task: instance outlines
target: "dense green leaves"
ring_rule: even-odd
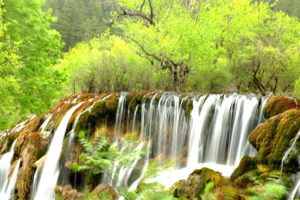
[[[77,93],[84,92],[122,91],[138,91],[142,89],[158,88],[167,89],[169,85],[169,75],[161,71],[158,65],[153,65],[146,59],[136,55],[134,46],[125,42],[121,37],[111,36],[109,37],[105,35],[100,39],[93,39],[88,43],[80,43],[63,56],[64,57],[56,67],[66,75],[67,81],[65,87],[69,93],[73,91]]]
[[[157,0],[140,0],[77,1],[73,0],[67,1],[47,0],[44,9],[52,8],[52,12],[40,10],[44,3],[40,0],[3,0],[1,8],[0,52],[0,95],[4,102],[0,107],[0,129],[6,128],[14,121],[29,114],[45,112],[58,97],[69,93],[131,90],[156,89],[201,92],[252,92],[266,94],[270,92],[282,94],[299,96],[300,58],[300,23],[294,15],[299,7],[297,1],[289,0],[284,2],[280,0],[275,4],[271,1],[231,0],[188,1],[174,0],[161,1]],[[49,29],[50,25],[61,33],[67,52],[62,55],[61,50],[60,34],[56,31]],[[49,14],[55,15],[55,22]],[[287,11],[288,15],[281,11]]]
[[[215,92],[232,90],[236,91],[253,91],[265,94],[270,91],[277,92],[291,92],[295,81],[299,76],[299,61],[300,29],[298,20],[290,17],[281,12],[273,12],[269,4],[261,3],[253,3],[249,0],[223,0],[191,2],[187,5],[182,4],[182,1],[171,1],[167,3],[160,1],[146,1],[151,3],[144,5],[144,9],[140,11],[140,4],[136,1],[118,1],[124,16],[118,20],[115,26],[124,30],[124,37],[139,47],[139,54],[161,64],[162,69],[169,69],[172,75],[176,73],[178,80],[186,83],[178,85],[183,89]],[[180,62],[189,68],[186,74],[180,74],[181,68]],[[154,18],[151,18],[151,10],[153,10]],[[168,66],[169,60],[174,65]],[[154,22],[149,21],[149,16]],[[174,82],[177,80],[172,76]]]
[[[99,174],[106,174],[110,178],[112,183],[115,184],[118,179],[118,174],[113,173],[122,167],[123,168],[130,167],[130,164],[135,160],[140,158],[144,154],[144,150],[136,150],[136,143],[137,145],[136,139],[132,139],[128,138],[123,142],[121,148],[116,144],[111,144],[105,137],[97,138],[95,142],[91,143],[84,132],[78,133],[79,142],[84,147],[84,151],[79,157],[79,163],[81,164],[75,163],[72,164],[72,170],[76,171],[87,170],[88,177]]]
[[[44,7],[46,10],[50,8],[52,9],[52,15],[56,17],[56,19],[51,25],[51,27],[59,31],[65,44],[64,46],[64,50],[68,50],[70,47],[74,47],[76,43],[84,41],[87,42],[92,38],[97,36],[105,31],[109,25],[110,15],[110,11],[112,10],[112,6],[109,1],[103,0],[89,0],[85,1],[81,0],[47,0]]]
[[[6,33],[7,29],[7,24],[3,20],[3,12],[6,12],[3,8],[3,2],[4,1],[0,0],[0,50],[1,48],[0,55],[0,100],[1,104],[0,109],[0,129],[6,127],[15,121],[17,115],[19,107],[14,104],[16,95],[18,91],[19,87],[16,75],[17,72],[21,66],[19,62],[19,58],[17,54],[16,55],[17,48],[13,47],[11,41],[10,36]]]
[[[2,98],[5,97],[5,103],[0,106],[0,129],[5,128],[18,118],[34,113],[38,114],[46,111],[56,99],[59,88],[62,81],[61,76],[53,67],[60,54],[61,46],[59,33],[54,30],[50,30],[49,27],[51,20],[50,14],[41,10],[42,1],[38,0],[25,1],[17,0],[3,0],[1,10],[4,11],[1,15],[1,74],[0,93]]]

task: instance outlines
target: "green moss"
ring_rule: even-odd
[[[189,116],[193,108],[193,101],[191,100],[187,100],[186,104],[185,111],[186,116]]]
[[[185,182],[184,180],[180,180],[178,181],[174,184],[173,185],[171,188],[173,196],[177,198],[179,198],[184,195],[185,189]]]
[[[59,125],[61,121],[67,112],[74,104],[70,103],[69,103],[62,105],[62,107],[56,111],[55,115],[52,118],[54,121],[53,129],[56,130],[56,129]]]
[[[229,183],[227,179],[223,177],[220,173],[216,172],[215,171],[208,168],[203,168],[199,170],[196,170],[190,175],[197,174],[201,176],[201,179],[199,184],[197,188],[196,195],[198,196],[202,193],[205,188],[206,184],[209,182],[213,182],[215,186],[216,187],[220,187],[228,184]]]
[[[117,108],[118,106],[119,96],[116,96],[116,95],[112,97],[107,99],[107,100],[104,101],[105,103],[106,110],[107,112],[116,113]]]
[[[256,158],[251,157],[247,156],[244,156],[240,162],[239,165],[234,171],[231,175],[230,178],[231,181],[233,181],[238,177],[244,174],[249,171],[257,168],[256,163]]]
[[[257,160],[260,162],[265,163],[269,165],[274,169],[279,168],[283,157],[285,152],[286,152],[290,145],[291,141],[296,135],[300,128],[300,110],[292,109],[284,112],[269,119],[263,124],[259,126],[250,133],[248,139],[251,144],[258,150]]]
[[[268,119],[269,118],[273,116],[277,115],[284,112],[285,111],[294,108],[296,108],[296,103],[294,99],[286,97],[276,96],[270,96],[267,101],[265,107],[264,105],[263,113],[264,117]]]

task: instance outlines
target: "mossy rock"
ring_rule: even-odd
[[[185,184],[186,184],[185,180],[180,180],[178,181],[174,184],[173,184],[171,188],[173,196],[176,198],[180,198],[180,197],[184,196],[185,190]]]
[[[172,188],[173,188],[173,195],[176,197],[183,197],[188,199],[192,199],[196,198],[199,199],[201,194],[204,192],[205,187],[209,182],[213,183],[215,188],[224,187],[222,186],[227,186],[230,184],[229,181],[218,172],[216,172],[213,170],[203,167],[205,168],[195,170],[190,174],[188,178],[185,182],[183,181],[175,183]]]
[[[114,94],[113,96],[104,101],[105,103],[105,107],[107,112],[112,113],[114,113],[115,114],[117,110],[118,106],[119,99],[119,95]]]
[[[268,164],[271,168],[275,169],[279,169],[283,157],[288,148],[290,147],[292,139],[294,139],[296,135],[300,128],[300,110],[296,109],[291,109],[285,112],[270,118],[264,123],[260,125],[249,134],[248,139],[251,144],[258,150],[257,161]],[[295,173],[298,169],[294,169]]]
[[[67,104],[63,104],[60,108],[56,110],[54,116],[50,119],[53,121],[54,121],[53,129],[56,130],[56,129],[59,125],[61,121],[69,109],[70,109],[75,105],[72,103],[65,103]]]
[[[4,154],[4,153],[8,152],[11,146],[17,137],[19,136],[20,132],[11,132],[10,134],[2,136],[2,138],[0,140],[0,155]]]
[[[238,177],[244,174],[249,171],[257,168],[256,163],[257,163],[256,158],[251,157],[247,156],[244,156],[241,160],[238,167],[237,167],[231,175],[230,178],[231,181],[233,181]]]
[[[279,96],[270,96],[267,101],[266,104],[263,109],[263,114],[266,119],[270,118],[271,117],[284,112],[285,111],[290,109],[297,108],[300,102],[298,99],[298,101],[292,98]]]
[[[20,151],[16,151],[14,155],[12,160],[15,162],[21,158],[21,162],[15,187],[18,191],[18,193],[20,200],[24,200],[29,198],[29,195],[33,179],[32,179],[34,171],[33,167],[33,163],[35,163],[37,159],[38,154],[41,144],[41,133],[37,132],[31,132],[26,135],[25,140],[19,148],[20,148]],[[12,172],[12,167],[11,170]]]
[[[191,99],[187,99],[185,106],[185,112],[186,116],[189,116],[190,115],[193,108],[193,101]]]

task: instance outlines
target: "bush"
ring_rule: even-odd
[[[82,93],[83,92],[94,92],[99,93],[105,91],[136,91],[154,88],[159,89],[168,89],[170,84],[169,75],[167,71],[161,71],[160,66],[156,64],[153,64],[148,60],[139,56],[135,53],[135,49],[119,37],[104,35],[101,39],[94,38],[88,43],[80,43],[68,52],[56,67],[60,69],[68,80],[65,85],[66,92]]]

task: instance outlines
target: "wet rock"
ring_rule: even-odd
[[[33,167],[35,168],[39,168],[40,170],[43,165],[45,161],[46,157],[45,155],[43,156],[38,160],[35,162],[34,161]]]
[[[63,198],[63,200],[73,200],[80,199],[82,196],[81,192],[80,194],[76,189],[73,189],[71,185],[65,185],[64,187],[58,186],[55,187],[55,192]]]
[[[246,173],[246,172],[257,168],[256,166],[257,160],[256,162],[256,158],[251,157],[247,156],[244,156],[240,162],[239,165],[234,171],[231,175],[230,178],[231,181],[233,181],[238,177]]]
[[[33,132],[38,130],[40,124],[40,120],[41,121],[39,117],[34,117],[31,121],[27,123],[20,133],[17,139],[17,141],[14,148],[15,154],[19,155],[21,154],[21,150],[23,145],[26,140],[27,136],[28,136]]]
[[[113,199],[111,200],[117,200],[119,198],[117,193],[112,187],[107,184],[103,183],[102,183],[95,188],[93,190],[91,193],[91,195],[98,196],[103,195],[103,196],[107,195]]]
[[[267,164],[274,169],[280,169],[281,162],[284,155],[287,150],[290,146],[293,139],[294,139],[300,128],[300,110],[296,109],[291,109],[278,115],[274,116],[270,118],[264,123],[260,125],[250,133],[248,139],[251,144],[258,150],[257,161]],[[296,172],[300,170],[298,165],[298,167],[294,168],[291,172]],[[288,162],[285,166],[289,166]]]
[[[279,96],[270,96],[267,101],[265,107],[264,105],[263,114],[266,119],[267,119],[278,114],[282,113],[287,110],[295,108],[299,108],[298,107],[300,103],[300,100],[296,101],[298,100],[292,98]]]
[[[34,174],[33,164],[36,160],[39,149],[41,142],[41,134],[38,132],[33,132],[29,134],[28,134],[21,148],[20,154],[19,157],[21,160],[20,168],[18,172],[18,175],[16,183],[16,188],[18,191],[18,195],[20,200],[26,200],[28,196],[31,188],[32,180],[33,172]]]
[[[69,109],[70,109],[75,105],[72,103],[65,103],[67,104],[63,104],[61,108],[60,106],[60,109],[56,111],[54,115],[51,120],[54,122],[53,129],[56,130],[60,123],[63,118]]]
[[[186,181],[184,180],[180,180],[178,181],[172,186],[173,196],[177,198],[179,198],[183,196],[184,196],[185,192],[185,187]]]
[[[10,148],[13,143],[18,136],[19,134],[19,132],[13,132],[8,135],[3,135],[1,139],[0,137],[0,155],[1,155],[9,151]]]
[[[116,113],[118,105],[119,97],[119,95],[117,94],[113,94],[112,97],[111,97],[104,101],[105,103],[105,105],[107,112],[114,113]]]

